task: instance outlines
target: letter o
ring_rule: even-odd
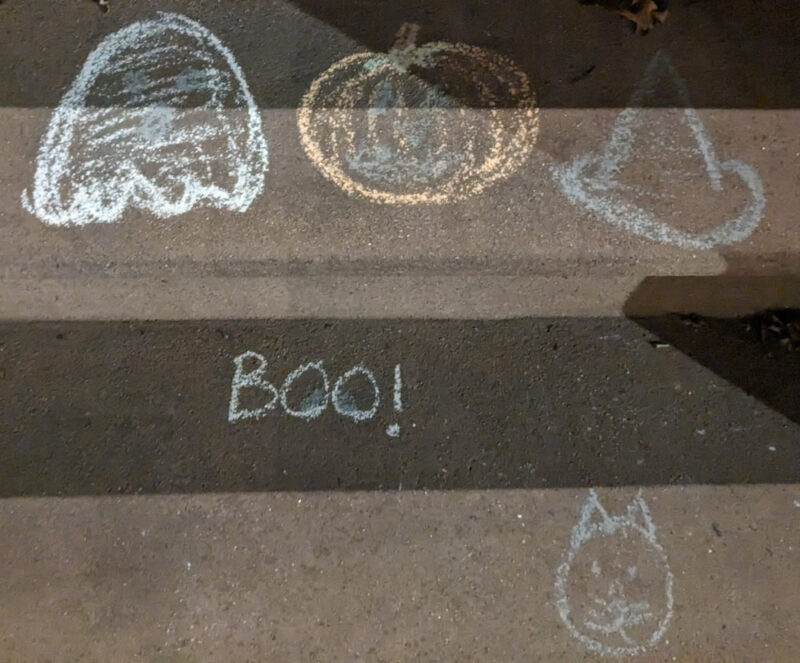
[[[376,380],[372,372],[362,365],[358,365],[340,376],[335,384],[332,394],[332,399],[333,405],[336,411],[343,416],[350,418],[356,422],[361,422],[370,420],[376,415],[380,402],[380,391]],[[372,407],[368,410],[362,410],[344,406],[340,401],[343,386],[348,380],[359,374],[364,375],[371,384],[374,392],[374,397]]]
[[[287,376],[282,386],[280,394],[281,402],[286,413],[295,417],[307,420],[315,419],[321,415],[327,407],[330,399],[330,388],[328,376],[322,365],[321,361],[307,363],[299,367]],[[324,399],[311,407],[301,410],[296,410],[290,407],[288,403],[288,397],[289,391],[293,383],[302,375],[311,370],[315,370],[319,372],[322,377],[324,388]]]

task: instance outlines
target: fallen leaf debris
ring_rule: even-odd
[[[749,329],[754,330],[758,335],[762,343],[771,344],[776,342],[783,347],[790,351],[800,350],[800,311],[794,310],[771,310],[757,314],[746,319],[746,323]]]
[[[642,34],[647,34],[656,24],[665,22],[668,15],[667,0],[579,0],[580,4],[593,5],[599,5],[618,14],[631,21],[633,31]]]

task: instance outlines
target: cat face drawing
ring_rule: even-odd
[[[623,515],[609,516],[593,489],[581,510],[579,521],[572,530],[568,551],[557,572],[555,587],[557,611],[571,634],[589,650],[599,655],[616,657],[640,655],[656,644],[667,630],[673,614],[673,578],[664,549],[656,539],[656,532],[648,506],[639,494],[631,501]]]

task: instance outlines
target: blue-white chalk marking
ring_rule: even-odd
[[[649,508],[640,493],[630,502],[624,515],[611,516],[601,504],[595,491],[591,490],[581,510],[579,520],[572,530],[568,549],[563,562],[557,570],[555,585],[556,605],[559,615],[573,637],[590,651],[601,656],[617,657],[642,655],[661,640],[672,621],[674,604],[673,589],[674,580],[665,551],[657,540],[656,529]],[[581,596],[570,596],[569,579],[578,553],[592,541],[614,538],[637,542],[638,564],[649,561],[661,571],[663,584],[646,588],[656,594],[658,605],[652,605],[649,600],[632,601],[626,594],[626,584],[636,578],[638,571],[637,565],[625,568],[623,577],[604,578],[601,562],[614,561],[594,558],[589,568],[591,575],[608,582],[608,592],[601,596],[589,595],[580,581],[573,590]],[[629,632],[648,624],[652,625],[649,636],[636,638]],[[577,619],[573,613],[573,602],[579,606],[591,605],[583,619]],[[597,555],[599,548],[594,548],[592,554]]]
[[[320,416],[328,406],[330,395],[330,386],[328,376],[321,361],[305,363],[290,373],[285,380],[280,391],[280,399],[286,414],[305,420],[311,420]],[[289,405],[288,400],[292,385],[300,376],[309,371],[317,371],[322,379],[322,386],[318,393],[314,392],[314,398],[304,400],[300,409],[294,409]]]
[[[246,211],[263,189],[268,160],[267,143],[263,135],[259,110],[250,92],[243,73],[230,50],[213,34],[197,22],[179,14],[159,13],[155,19],[136,22],[106,37],[92,53],[53,114],[38,153],[32,190],[23,192],[22,205],[46,224],[63,226],[118,222],[129,206],[163,218],[183,214],[200,205],[241,212]]]
[[[754,232],[763,218],[766,202],[763,185],[757,171],[749,165],[739,160],[719,161],[704,124],[696,110],[690,107],[688,88],[673,66],[666,52],[659,51],[648,66],[641,85],[631,98],[629,106],[619,115],[603,153],[580,156],[572,162],[555,168],[554,174],[566,196],[574,204],[582,206],[613,225],[655,241],[690,249],[707,249],[744,240]],[[626,200],[617,178],[621,168],[634,157],[633,152],[634,132],[644,130],[641,105],[663,70],[669,75],[685,109],[684,117],[704,163],[711,189],[717,193],[723,190],[723,175],[729,173],[738,176],[749,190],[750,200],[739,216],[704,232],[693,233],[675,228],[659,219],[651,212]]]
[[[308,421],[319,418],[331,404],[337,413],[357,423],[369,421],[376,417],[381,402],[381,393],[375,374],[361,363],[338,377],[331,391],[329,378],[321,360],[305,363],[289,373],[279,389],[266,379],[267,359],[259,353],[248,351],[234,358],[234,368],[228,412],[229,422],[259,419],[276,410],[279,403],[287,415]],[[319,375],[321,383],[311,390],[300,400],[299,407],[290,406],[290,397],[293,386],[304,374],[316,371]],[[353,393],[347,389],[348,383],[359,375],[365,378],[372,390],[372,402],[367,409],[360,408]],[[258,408],[250,409],[242,407],[242,392],[245,388],[263,391],[270,398]],[[402,412],[402,382],[399,364],[394,369],[394,392],[393,396],[394,412]],[[396,438],[400,433],[399,424],[394,423],[387,427],[387,434]]]
[[[345,373],[337,380],[333,389],[332,400],[335,410],[340,414],[357,422],[369,421],[376,415],[380,404],[380,391],[376,380],[372,372],[362,365],[358,365]],[[373,391],[373,401],[371,407],[367,410],[358,409],[353,398],[349,393],[344,391],[344,387],[349,380],[358,375],[362,375],[369,381]]]
[[[251,419],[260,419],[275,409],[279,399],[278,391],[264,376],[267,366],[267,359],[258,353],[248,351],[234,358],[235,370],[232,383],[228,414],[228,422],[233,422]],[[271,398],[263,405],[256,409],[246,409],[241,407],[240,398],[241,391],[246,388],[255,388],[270,394]],[[244,370],[247,361],[256,361],[256,367],[249,371]]]

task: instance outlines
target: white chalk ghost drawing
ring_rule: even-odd
[[[511,61],[491,51],[469,45],[435,42],[415,46],[418,25],[403,25],[390,53],[359,53],[339,60],[313,82],[298,109],[298,127],[305,152],[322,174],[347,192],[381,203],[396,204],[445,203],[470,197],[509,176],[524,163],[534,146],[538,132],[538,112],[529,80]]]
[[[571,634],[589,650],[603,656],[625,656],[640,655],[656,644],[666,632],[673,615],[673,578],[664,549],[656,539],[656,531],[648,506],[639,494],[634,498],[623,515],[610,516],[601,504],[595,491],[591,491],[582,508],[579,521],[572,531],[568,551],[557,573],[555,587],[558,613]]]
[[[674,67],[665,51],[659,51],[648,66],[641,85],[632,97],[627,108],[618,116],[610,138],[601,153],[585,155],[555,169],[555,176],[568,199],[574,204],[582,206],[613,225],[652,240],[689,249],[707,249],[744,240],[752,234],[762,220],[766,204],[762,182],[756,170],[740,160],[719,160],[704,123],[697,111],[691,107],[687,86]],[[737,215],[703,230],[691,231],[670,224],[663,213],[655,210],[660,202],[664,209],[680,210],[683,202],[679,195],[658,194],[652,182],[631,186],[621,176],[624,170],[634,171],[648,165],[662,169],[660,180],[666,180],[670,161],[679,159],[697,166],[697,174],[678,168],[668,174],[674,181],[666,184],[697,180],[704,169],[707,178],[706,189],[710,195],[727,193],[731,187],[742,188],[743,205],[730,213]],[[640,108],[659,82],[670,83],[681,108],[660,110],[657,118],[651,109]],[[685,143],[679,143],[670,132],[669,124],[689,137]],[[638,141],[652,149],[650,155],[641,154],[634,144]],[[724,220],[726,211],[716,212]]]
[[[193,20],[177,14],[159,13],[154,19],[136,22],[106,37],[92,53],[55,110],[39,149],[32,191],[23,193],[22,204],[43,222],[54,225],[78,225],[117,222],[129,206],[164,218],[182,214],[199,205],[244,212],[262,191],[268,158],[259,110],[249,90],[243,72],[229,50],[211,32]]]

